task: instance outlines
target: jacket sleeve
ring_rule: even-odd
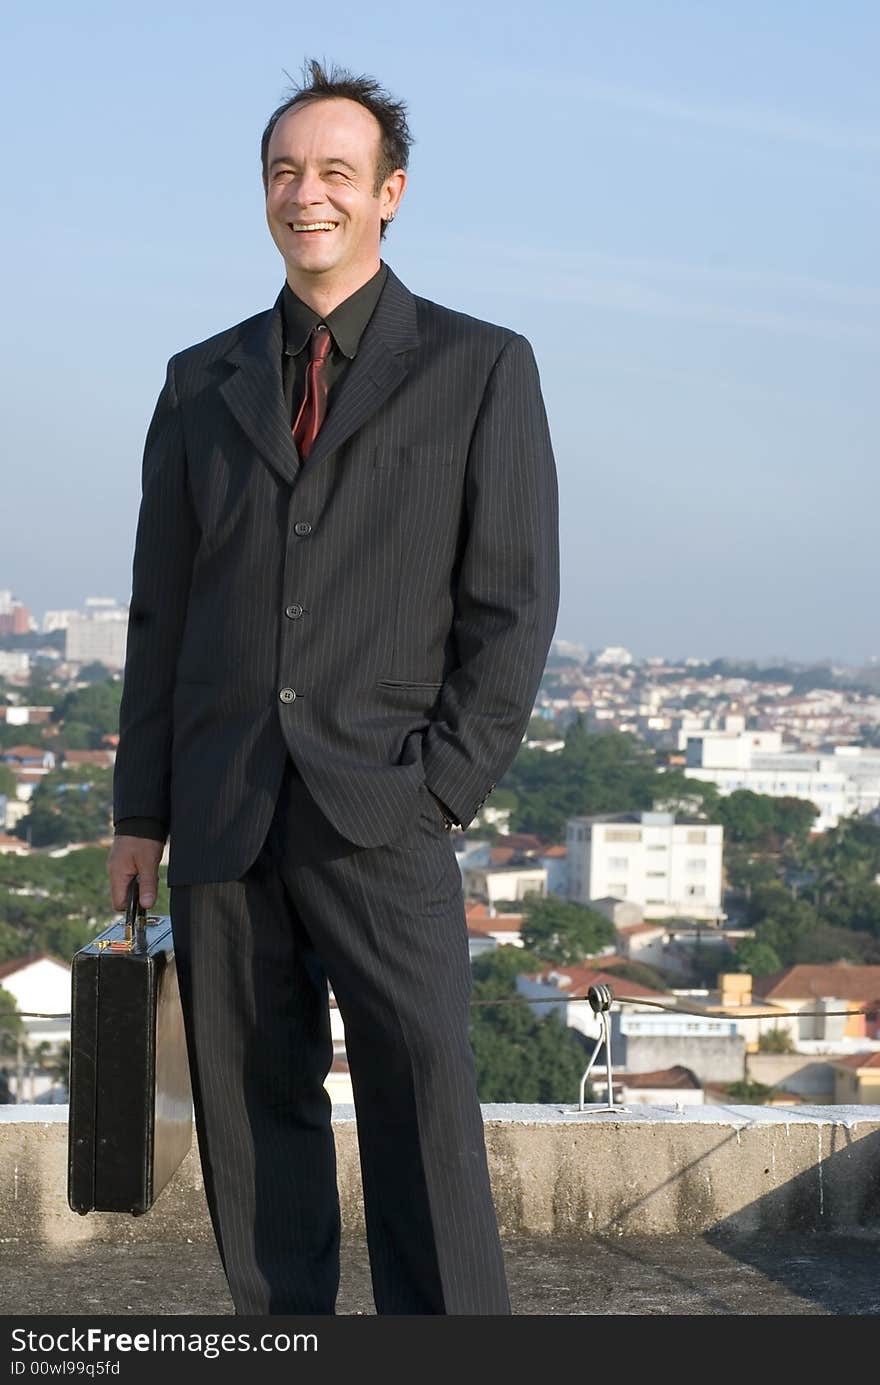
[[[460,665],[445,678],[434,717],[422,740],[425,781],[466,827],[515,756],[531,714],[555,627],[559,598],[558,484],[551,440],[534,353],[526,337],[515,333],[506,343],[491,370],[472,436],[465,477],[466,535],[454,597],[453,629]]]
[[[132,817],[156,819],[164,824],[170,823],[170,773],[173,699],[178,655],[187,610],[193,562],[200,535],[188,487],[185,449],[172,356],[147,434],[142,465],[142,492],[133,557],[132,584],[113,788],[113,823]]]

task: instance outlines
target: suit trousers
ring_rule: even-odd
[[[192,1080],[196,1127],[211,1223],[237,1314],[334,1314],[339,1281],[340,1213],[330,1098],[323,1084],[332,1064],[328,980],[342,1015],[355,1108],[372,1287],[378,1314],[507,1314],[511,1311],[492,1195],[468,1024],[471,977],[460,869],[439,807],[423,784],[418,808],[404,832],[388,844],[365,849],[342,837],[324,817],[289,756],[271,825],[255,862],[239,880],[171,886],[170,909]]]

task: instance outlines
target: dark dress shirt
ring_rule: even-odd
[[[357,352],[362,334],[376,306],[387,276],[387,265],[380,260],[380,267],[372,277],[323,317],[296,295],[286,281],[282,293],[283,348],[282,381],[287,412],[292,427],[304,397],[307,368],[310,356],[308,343],[313,327],[323,321],[332,335],[332,348],[324,367],[328,382],[328,413],[341,380]],[[144,837],[164,842],[168,834],[168,826],[160,820],[146,817],[129,817],[114,823],[115,834]],[[441,801],[436,799],[448,822],[453,822],[452,815]]]

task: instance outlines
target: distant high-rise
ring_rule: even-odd
[[[14,597],[11,589],[0,590],[0,636],[26,634],[37,627],[28,609]]]

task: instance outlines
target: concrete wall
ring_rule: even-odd
[[[632,1106],[612,1113],[572,1106],[483,1106],[493,1194],[503,1234],[589,1235],[742,1234],[791,1230],[835,1231],[880,1224],[880,1107],[800,1107],[794,1110],[745,1106],[701,1106],[678,1112],[670,1108]],[[6,1242],[66,1245],[98,1239],[121,1243],[211,1240],[211,1234],[196,1147],[146,1216],[99,1213],[77,1216],[66,1202],[67,1108],[1,1107],[0,1112],[0,1215]],[[353,1107],[340,1107],[333,1119],[343,1226],[363,1233],[362,1195]]]
[[[623,1066],[631,1073],[660,1071],[676,1065],[682,1065],[691,1069],[700,1081],[722,1083],[742,1080],[745,1045],[743,1038],[737,1034],[727,1037],[675,1035],[670,1036],[654,1035],[612,1037],[612,1056],[615,1067]]]
[[[819,1102],[834,1102],[835,1070],[830,1062],[814,1059],[802,1054],[783,1055],[750,1053],[748,1059],[748,1068],[751,1079],[769,1086],[777,1086],[782,1090],[803,1096]]]

